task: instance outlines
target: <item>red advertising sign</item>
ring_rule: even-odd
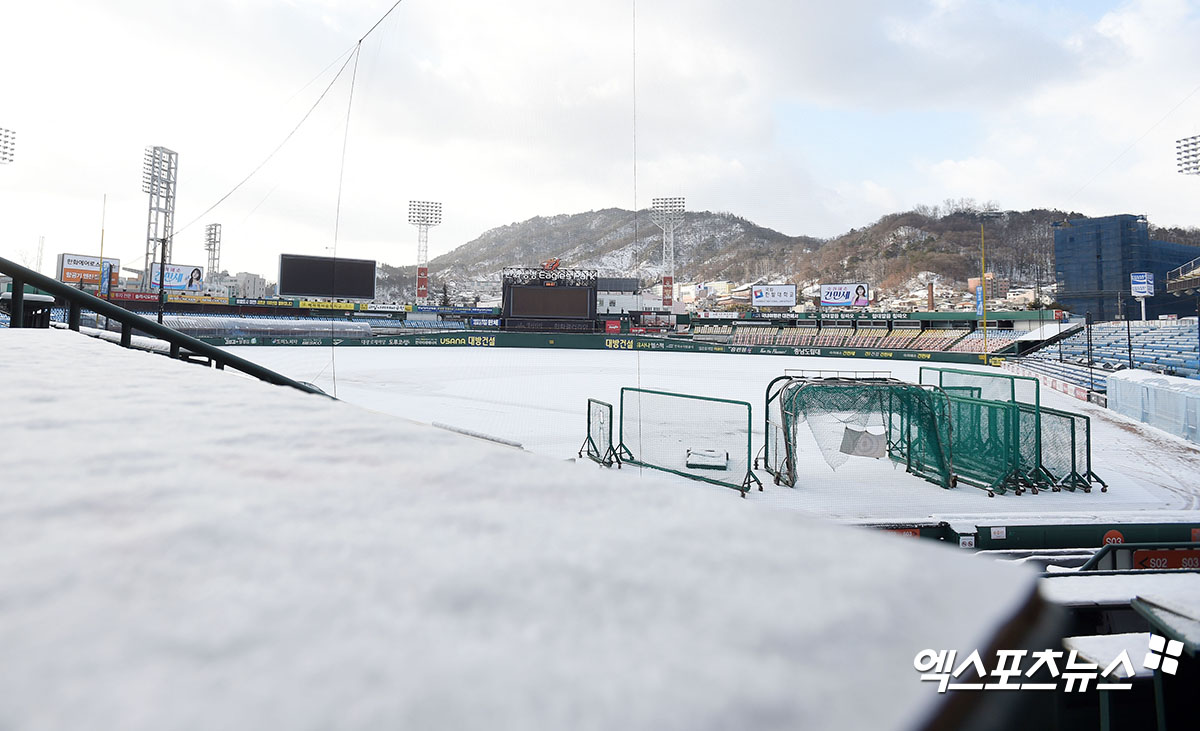
[[[620,321],[616,320],[606,320],[605,323],[605,333],[620,333]]]
[[[664,307],[671,307],[673,302],[673,276],[663,276],[662,303]]]
[[[423,299],[428,297],[428,267],[418,267],[417,274],[417,297]]]
[[[1200,549],[1156,549],[1154,550],[1134,550],[1132,559],[1134,569],[1200,569]]]

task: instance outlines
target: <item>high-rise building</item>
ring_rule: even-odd
[[[1166,314],[1186,315],[1194,313],[1194,303],[1167,294],[1165,290],[1166,272],[1200,256],[1200,246],[1153,240],[1149,236],[1147,219],[1143,216],[1123,214],[1098,218],[1073,219],[1056,225],[1054,236],[1057,301],[1077,316],[1090,311],[1096,321],[1119,319],[1122,315],[1135,319],[1140,317],[1140,307],[1130,296],[1131,273],[1148,272],[1154,275],[1154,296],[1146,299],[1146,315],[1150,320]]]

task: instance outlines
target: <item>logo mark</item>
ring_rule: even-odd
[[[1169,675],[1174,675],[1178,668],[1178,659],[1181,655],[1183,650],[1183,643],[1178,640],[1167,641],[1164,637],[1152,633],[1149,642],[1149,650],[1142,664],[1146,669],[1155,670],[1160,669],[1160,662],[1162,672]]]

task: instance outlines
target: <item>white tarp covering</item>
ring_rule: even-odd
[[[1107,381],[1107,405],[1112,410],[1187,440],[1200,443],[1200,381],[1158,374],[1142,370],[1125,370],[1109,375]]]

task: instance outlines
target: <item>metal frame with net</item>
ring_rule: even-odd
[[[579,458],[585,456],[603,466],[610,467],[615,463],[619,469],[622,464],[613,443],[613,408],[611,404],[595,399],[589,398],[587,404],[587,435],[579,451]]]
[[[958,388],[947,394],[950,407],[951,444],[958,478],[962,481],[988,491],[989,496],[1010,491],[1020,495],[1027,489],[1037,489],[1025,478],[1020,459],[1020,425],[1017,404],[977,398],[962,393],[968,389]]]
[[[982,404],[956,409],[952,425],[956,435],[955,452],[956,464],[987,466],[970,474],[971,480],[992,481],[996,476],[996,455],[982,461],[973,459],[973,451],[985,453],[1001,447],[1015,449],[1017,472],[1002,479],[995,489],[1001,492],[1011,488],[1018,494],[1027,489],[1036,494],[1039,489],[1089,491],[1097,484],[1106,492],[1108,487],[1091,469],[1090,420],[1087,416],[1041,406],[1039,381],[1035,378],[1009,374],[923,366],[920,370],[920,383],[939,386],[953,400],[979,401],[994,404],[990,407]],[[998,431],[998,425],[1011,422],[1011,428]],[[997,404],[1009,404],[1012,408],[1003,408]]]
[[[693,479],[736,489],[744,496],[755,484],[762,490],[761,482],[751,469],[752,410],[749,403],[680,393],[626,387],[621,389],[619,433],[615,456],[621,462],[665,471]]]
[[[1098,485],[1102,492],[1107,492],[1107,484],[1092,470],[1090,417],[1041,405],[1039,415],[1042,467],[1052,481],[1053,489],[1089,492]],[[1033,407],[1019,403],[1018,407],[1023,414]]]
[[[799,424],[807,424],[826,463],[835,471],[853,455],[881,457],[886,455],[893,461],[904,465],[906,472],[948,489],[956,485],[951,445],[949,399],[940,390],[884,376],[869,377],[785,375],[772,380],[767,387],[765,397],[765,443],[754,463],[773,475],[775,483],[795,487],[798,479],[797,466],[801,456],[797,445]]]

